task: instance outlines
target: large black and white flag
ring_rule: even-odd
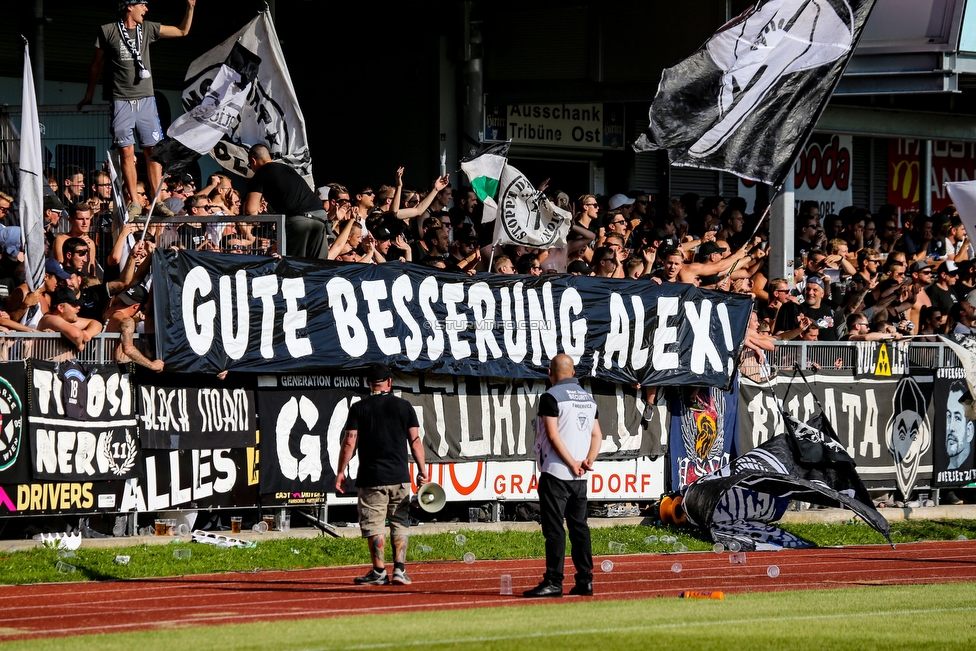
[[[554,248],[565,247],[568,233],[572,224],[572,214],[554,205],[542,192],[538,191],[520,171],[507,163],[500,173],[498,206],[501,217],[496,223],[495,242],[502,245],[510,244],[541,248]]]
[[[263,11],[243,28],[219,45],[192,62],[188,68],[183,99],[184,109],[189,110],[203,103],[216,77],[236,44],[255,54],[261,62],[260,69],[240,114],[240,119],[231,129],[210,151],[214,159],[227,170],[247,178],[252,174],[247,166],[247,150],[254,144],[266,144],[274,158],[282,160],[301,174],[313,188],[311,162],[305,129],[305,122],[276,33],[273,22],[267,11]]]
[[[177,118],[168,129],[167,137],[153,149],[153,157],[168,173],[177,173],[201,156],[210,152],[222,138],[229,138],[241,120],[241,112],[260,68],[261,59],[238,43],[234,43],[229,55],[217,71],[207,90],[202,102]]]
[[[784,413],[785,433],[778,434],[730,463],[692,483],[684,495],[683,505],[688,521],[709,533],[715,541],[728,545],[735,541],[746,551],[811,546],[804,541],[772,524],[781,518],[792,500],[808,502],[830,507],[850,509],[891,542],[888,522],[876,509],[856,470],[854,461],[838,441],[829,422],[821,412],[806,424]]]
[[[762,0],[718,31],[696,53],[664,72],[649,113],[650,127],[634,144],[635,151],[667,149],[672,165],[727,171],[748,179],[778,186],[786,177],[799,149],[805,145],[852,55],[875,0]]]

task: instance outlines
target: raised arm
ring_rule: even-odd
[[[187,0],[187,6],[182,22],[177,26],[160,25],[160,38],[176,38],[185,36],[189,33],[192,22],[193,14],[196,0]]]

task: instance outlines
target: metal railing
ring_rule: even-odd
[[[93,338],[86,345],[84,350],[80,351],[60,334],[43,332],[35,333],[13,332],[0,335],[0,361],[23,361],[29,359],[35,359],[53,361],[61,361],[72,358],[86,364],[108,364],[116,362],[116,353],[120,337],[120,333],[104,333]]]
[[[38,115],[41,127],[41,143],[45,158],[45,168],[53,170],[59,183],[64,179],[63,171],[70,166],[78,166],[87,176],[92,170],[101,169],[112,143],[109,131],[110,117],[108,104],[91,105],[80,113],[75,105],[43,105],[38,107]],[[22,114],[21,106],[4,106],[0,107],[0,118],[7,118],[19,135]],[[1,133],[0,152],[19,149],[19,136],[15,139],[14,130],[2,129]],[[8,194],[14,195],[15,186],[10,186],[11,182],[16,183],[16,174],[1,173],[0,178],[0,189]],[[13,166],[13,161],[0,157],[2,166]]]

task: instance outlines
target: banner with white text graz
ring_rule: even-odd
[[[33,479],[55,479],[68,482],[81,482],[102,479],[126,479],[137,474],[140,450],[133,392],[129,375],[121,365],[85,366],[73,360],[58,363],[32,360],[28,369],[31,400],[29,419],[32,459],[31,470]]]
[[[253,392],[241,388],[225,387],[202,387],[198,388],[140,385],[137,390],[139,401],[140,435],[142,447],[154,449],[205,449],[254,447],[256,443],[256,407]]]
[[[485,460],[504,461],[534,460],[535,422],[539,398],[547,387],[545,381],[423,375],[417,376],[396,374],[393,380],[393,391],[412,405],[417,414],[427,463],[459,463]],[[273,437],[291,429],[279,427],[277,405],[293,402],[300,407],[306,398],[315,408],[308,420],[314,419],[316,426],[307,425],[310,430],[326,432],[327,457],[335,470],[344,425],[350,406],[368,394],[365,379],[354,375],[286,375],[262,379],[262,385],[280,387],[288,391],[258,391],[263,440],[269,445]],[[665,450],[661,435],[666,428],[667,416],[655,409],[644,419],[645,405],[641,393],[631,388],[583,378],[580,383],[595,397],[604,438],[599,455],[600,460],[619,460],[662,455]],[[263,486],[266,482],[270,462],[266,446],[262,446]],[[284,440],[278,440],[274,453],[282,456]],[[265,394],[280,396],[269,403],[264,400]]]
[[[931,373],[871,378],[855,378],[848,372],[821,370],[809,378],[810,385],[846,451],[855,460],[857,472],[868,488],[896,488],[907,497],[915,487],[930,487],[932,480],[932,399],[934,379]],[[740,419],[739,452],[744,454],[784,430],[782,416],[768,387],[741,377],[739,387],[739,413]],[[808,422],[818,411],[814,397],[801,382],[782,373],[770,382],[778,399],[786,398],[786,410],[802,422]]]
[[[180,251],[153,257],[158,358],[166,360],[168,370],[186,373],[215,373],[225,370],[280,373],[330,369],[360,369],[372,362],[385,362],[401,372],[516,378],[545,378],[550,359],[563,352],[575,359],[577,375],[630,385],[673,384],[727,386],[745,335],[752,302],[747,296],[700,290],[692,285],[554,275],[537,277],[489,275],[466,276],[409,264],[363,265]]]
[[[967,403],[970,399],[964,368],[938,368],[935,382],[933,414],[933,450],[935,485],[941,487],[958,487],[973,484],[976,480],[976,425],[967,412]]]

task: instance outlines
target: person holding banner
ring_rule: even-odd
[[[593,595],[592,578],[593,566],[590,533],[587,521],[587,484],[584,473],[592,470],[604,437],[599,424],[596,401],[576,380],[573,359],[567,354],[558,354],[550,363],[548,376],[553,386],[540,398],[535,449],[537,457],[542,528],[546,551],[546,570],[542,581],[537,587],[523,592],[523,596],[532,598],[561,597],[563,593],[564,566],[566,538],[563,523],[565,517],[572,549],[572,558],[576,570],[575,585],[570,591],[571,595],[588,596]]]
[[[410,483],[407,455],[408,444],[418,468],[416,479],[418,488],[428,481],[423,446],[419,433],[419,422],[416,413],[408,400],[392,395],[392,373],[385,364],[371,364],[366,377],[372,391],[370,396],[352,405],[345,426],[345,435],[340,450],[335,487],[340,494],[348,487],[345,472],[358,446],[359,468],[356,481],[360,525],[363,537],[367,538],[373,567],[366,575],[355,579],[356,584],[384,585],[390,583],[397,585],[409,585],[411,580],[405,571],[409,526]],[[385,524],[388,519],[394,551],[394,569],[391,577],[385,568]]]

